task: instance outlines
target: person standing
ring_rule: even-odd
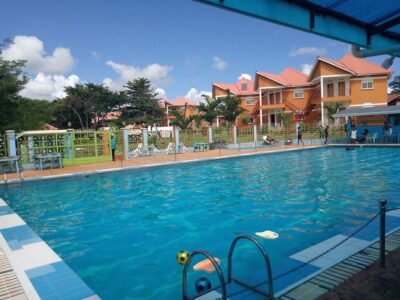
[[[384,123],[384,142],[389,142],[389,131],[390,133],[389,128],[390,128],[389,123],[390,122],[386,121]]]
[[[324,130],[324,137],[325,139],[324,144],[327,144],[328,143],[329,131],[329,126],[327,125]]]
[[[357,131],[355,126],[352,127],[351,136],[351,143],[356,143],[357,139]]]
[[[298,126],[297,129],[297,143],[299,146],[300,141],[304,146],[304,143],[302,139],[302,134],[300,126]]]
[[[115,157],[116,143],[114,137],[114,136],[112,133],[111,140],[111,147],[112,157],[112,161],[115,161]]]

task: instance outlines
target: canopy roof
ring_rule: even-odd
[[[383,1],[369,0],[253,0],[249,1],[237,0],[194,0],[230,10],[261,19],[331,38],[372,50],[381,51],[400,56],[399,44],[400,44],[400,0],[387,0]]]
[[[345,110],[339,112],[333,115],[335,117],[358,116],[368,116],[383,115],[387,115],[400,114],[400,105],[394,105],[390,106],[385,106],[365,107],[349,108]]]

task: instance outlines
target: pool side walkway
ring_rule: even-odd
[[[127,160],[111,162],[102,162],[90,164],[74,166],[68,166],[63,168],[40,170],[27,170],[23,171],[23,180],[29,181],[36,178],[45,179],[55,178],[59,176],[70,176],[76,174],[81,174],[120,171],[118,170],[125,169],[153,166],[165,165],[179,163],[200,161],[204,160],[225,158],[258,154],[306,149],[321,147],[321,144],[298,146],[297,145],[279,146],[272,146],[269,148],[264,147],[248,150],[230,150],[224,149],[199,152],[187,152],[175,155],[173,154],[168,155],[166,154],[131,158]],[[11,174],[6,174],[7,178],[7,183],[16,183],[21,182],[19,174],[13,173]],[[0,184],[5,184],[3,174],[0,174]]]
[[[5,299],[21,300],[28,299],[86,299],[95,300],[99,298],[64,262],[11,208],[0,197],[0,300]]]

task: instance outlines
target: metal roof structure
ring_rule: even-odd
[[[204,3],[283,25],[308,32],[320,35],[354,45],[353,54],[358,57],[364,57],[385,54],[400,57],[400,0],[394,0],[270,0],[194,0]],[[361,51],[360,47],[366,48]]]
[[[391,106],[381,106],[369,107],[353,108],[349,108],[345,110],[339,112],[333,115],[333,117],[337,117],[356,116],[368,116],[383,115],[387,115],[400,114],[400,105],[395,105]]]

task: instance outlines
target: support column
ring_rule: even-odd
[[[148,149],[148,129],[146,128],[144,128],[142,132],[143,136],[143,147],[144,149]]]
[[[17,155],[16,148],[16,144],[15,131],[13,130],[10,130],[6,131],[8,149],[8,157],[16,157]]]
[[[123,128],[122,130],[123,138],[123,151],[125,159],[126,160],[128,160],[129,156],[129,141],[128,130],[127,128]]]
[[[264,125],[263,124],[262,113],[262,91],[263,90],[259,89],[259,104],[260,120],[260,126]]]
[[[268,129],[271,129],[271,123],[270,112],[269,109],[267,114],[268,120]]]
[[[27,161],[33,161],[33,157],[35,153],[34,152],[34,145],[33,136],[29,135],[28,138],[28,157]]]
[[[253,135],[254,143],[257,143],[257,126],[255,125],[253,125]]]
[[[179,153],[179,149],[180,149],[179,145],[180,145],[179,133],[179,129],[177,126],[175,129],[174,127],[175,133],[175,147],[176,153]]]
[[[347,126],[346,137],[349,138],[350,138],[351,134],[352,126],[351,118],[347,116],[346,117],[346,124],[347,122],[346,128]]]
[[[208,130],[208,134],[209,144],[212,144],[213,142],[213,134],[212,127],[209,127]]]
[[[237,143],[237,127],[235,126],[233,126],[233,144],[236,145]]]
[[[65,140],[67,148],[67,157],[68,159],[72,159],[73,158],[72,155],[72,131],[68,130],[66,135],[65,136]]]
[[[321,122],[322,126],[325,126],[325,122],[324,111],[324,102],[321,101]]]

